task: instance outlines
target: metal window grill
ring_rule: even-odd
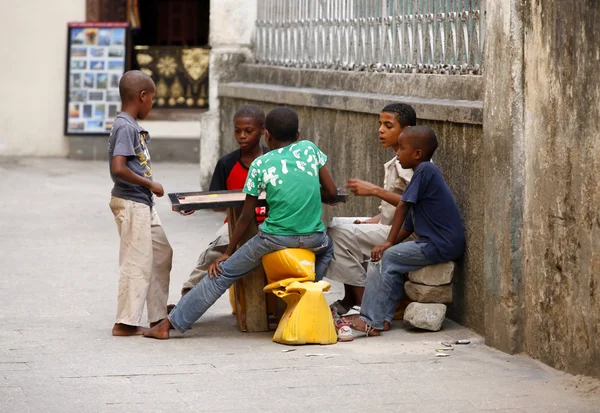
[[[257,63],[290,67],[341,70],[376,71],[398,73],[481,74],[485,28],[484,9],[484,0],[258,0],[258,9],[255,42],[255,58]]]

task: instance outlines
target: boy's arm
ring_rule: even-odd
[[[115,155],[112,160],[111,165],[112,174],[124,181],[137,185],[145,187],[152,191],[156,196],[161,197],[165,194],[162,185],[136,174],[126,165],[127,156]]]
[[[321,186],[321,197],[323,202],[334,201],[337,195],[337,188],[335,184],[331,175],[325,165],[319,169],[319,178]]]
[[[392,225],[386,241],[382,244],[377,246],[372,250],[371,257],[372,261],[380,261],[384,251],[395,244],[396,240],[404,235],[404,239],[410,235],[408,231],[402,229],[408,211],[410,207],[410,204],[403,201],[400,201],[396,208]]]
[[[208,270],[208,274],[210,278],[218,276],[222,271],[218,264],[230,257],[233,253],[240,240],[248,228],[250,224],[255,218],[255,209],[258,201],[258,197],[247,194],[246,195],[241,214],[236,222],[235,228],[232,235],[228,246],[223,255],[215,260],[210,266]]]
[[[392,205],[397,206],[401,199],[401,195],[391,191],[386,190],[370,182],[357,179],[349,179],[345,186],[355,195],[360,196],[375,196]]]

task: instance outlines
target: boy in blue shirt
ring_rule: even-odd
[[[168,339],[171,326],[181,332],[188,330],[233,283],[261,264],[261,257],[269,253],[287,248],[306,248],[316,253],[315,271],[317,280],[322,279],[333,254],[333,245],[321,220],[322,210],[322,201],[333,201],[338,191],[329,172],[325,166],[327,158],[314,143],[305,140],[298,141],[299,134],[298,129],[299,123],[297,114],[291,108],[281,107],[273,110],[265,118],[265,136],[270,152],[255,159],[251,164],[243,191],[246,195],[243,209],[225,253],[211,264],[205,277],[181,299],[166,319],[147,332],[144,336],[160,339]],[[259,194],[265,191],[269,213],[257,234],[234,253],[235,248],[254,217]]]
[[[381,261],[381,270],[368,280],[361,308],[360,315],[349,321],[353,328],[372,336],[378,336],[383,331],[388,329],[393,318],[399,293],[403,294],[405,273],[417,270],[426,266],[456,260],[464,254],[465,240],[464,228],[457,205],[448,186],[444,180],[440,171],[430,160],[438,145],[436,135],[431,128],[424,126],[414,126],[402,132],[398,140],[399,146],[397,158],[403,168],[413,169],[414,174],[396,209],[391,229],[386,242],[374,248],[371,255],[373,261]],[[416,241],[404,242],[414,231],[419,236]]]

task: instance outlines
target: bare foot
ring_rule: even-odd
[[[145,333],[148,329],[141,327],[118,323],[115,323],[112,330],[112,336],[132,336],[141,335]]]
[[[384,321],[383,326],[383,331],[389,331],[391,328],[391,323],[387,321]]]
[[[170,335],[169,336],[169,331],[172,326],[167,317],[157,324],[153,326],[150,330],[143,333],[144,337],[159,339],[164,340],[169,339]]]
[[[381,331],[372,328],[359,318],[358,318],[351,322],[350,323],[351,327],[356,330],[362,332],[366,333],[367,336],[379,336],[381,335]]]
[[[160,319],[160,320],[153,322],[149,323],[151,329],[152,328],[157,325],[165,319]],[[171,324],[171,328],[169,329],[174,329],[174,328]]]
[[[346,316],[342,317],[342,320],[345,322],[350,324],[351,323],[360,318],[360,315],[358,314],[353,314],[355,315]]]

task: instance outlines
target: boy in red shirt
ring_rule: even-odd
[[[238,149],[224,156],[217,162],[209,188],[210,191],[236,190],[242,190],[246,181],[250,164],[258,157],[268,152],[268,148],[259,143],[264,132],[265,115],[262,109],[254,105],[246,105],[236,112],[233,119],[235,139],[239,145]],[[184,297],[200,280],[206,276],[208,268],[212,262],[224,253],[229,243],[228,225],[226,220],[224,225],[217,231],[215,240],[210,243],[208,248],[202,252],[198,260],[196,268],[192,271],[188,279],[183,285],[181,293]],[[266,207],[256,207],[256,214],[257,223],[263,222],[266,216]]]

